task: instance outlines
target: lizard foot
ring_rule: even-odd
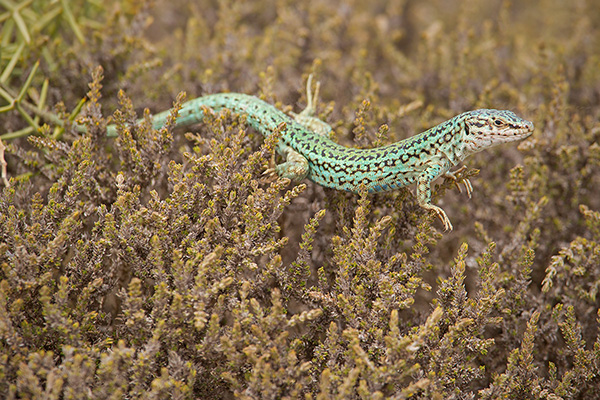
[[[261,176],[261,182],[270,183],[274,182],[278,177],[278,175],[275,168],[269,168],[263,172]]]
[[[286,161],[276,166],[275,170],[280,177],[286,178],[296,182],[303,180],[309,174],[309,165],[307,159],[299,153],[290,147],[284,145],[280,145],[280,153],[284,154]]]
[[[312,92],[312,74],[310,74],[307,81],[306,94],[307,92],[307,105],[304,110],[297,114],[293,112],[290,113],[294,118],[296,122],[297,122],[306,128],[318,134],[328,136],[332,129],[330,125],[316,117],[316,106],[318,101],[320,86],[320,82],[316,83],[314,95]]]
[[[440,207],[430,204],[421,204],[421,206],[425,209],[430,211],[434,211],[440,219],[444,226],[445,231],[452,231],[453,227],[448,217],[444,211]]]
[[[460,174],[468,168],[464,165],[457,170],[453,172],[447,171],[442,176],[447,179],[452,180],[460,193],[462,193],[462,190],[460,186],[460,182],[464,184],[466,192],[469,198],[473,197],[472,196],[473,188],[469,179],[467,178],[460,178],[456,176]]]

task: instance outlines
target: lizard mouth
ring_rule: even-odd
[[[515,130],[513,134],[508,136],[522,136],[526,137],[532,134],[534,129],[533,130],[533,126],[531,127],[527,127]]]
[[[496,144],[512,142],[522,140],[532,135],[534,128],[533,123],[530,122],[526,124],[523,124],[517,127],[512,127],[503,131],[495,132],[489,132],[480,136],[478,139],[467,140],[475,151],[480,151],[485,148],[490,147]],[[483,145],[478,141],[483,141],[488,144]]]
[[[529,136],[533,133],[534,129],[533,123],[529,122],[525,125],[521,127],[512,128],[507,132],[501,132],[495,133],[492,135],[496,137],[509,138],[525,138]]]
[[[532,122],[528,121],[527,121],[524,127],[519,129],[518,130],[518,134],[526,136],[528,136],[532,134],[534,130],[534,125]]]

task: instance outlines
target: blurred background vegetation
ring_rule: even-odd
[[[485,1],[291,1],[287,0],[235,1],[0,0],[0,171],[5,160],[0,202],[0,398],[252,398],[595,399],[600,391],[599,299],[600,271],[600,3],[596,0]],[[456,230],[442,235],[441,223],[418,207],[410,189],[370,196],[341,193],[306,182],[297,185],[262,179],[275,145],[246,128],[243,118],[229,113],[213,116],[189,133],[132,124],[147,108],[152,114],[169,108],[182,90],[189,98],[229,90],[256,95],[286,111],[300,111],[306,104],[304,86],[310,72],[321,82],[320,118],[334,126],[334,140],[347,146],[372,147],[406,138],[468,109],[506,108],[535,123],[534,135],[520,144],[501,146],[466,159],[475,193],[470,201],[447,182],[438,182],[434,203],[444,207]],[[105,125],[116,122],[121,136],[107,140]]]

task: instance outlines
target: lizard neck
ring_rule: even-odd
[[[425,160],[437,159],[439,160],[446,159],[452,165],[456,165],[466,158],[470,154],[465,144],[466,128],[466,124],[461,114],[412,137],[406,139],[395,144],[400,147],[414,159]]]

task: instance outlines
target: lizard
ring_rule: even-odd
[[[274,168],[279,176],[298,182],[306,178],[325,187],[357,193],[362,186],[370,193],[393,190],[416,183],[416,195],[418,203],[423,209],[436,213],[447,231],[451,231],[453,227],[447,215],[442,208],[431,203],[431,185],[434,180],[441,176],[454,180],[459,190],[457,174],[467,167],[463,167],[453,173],[449,170],[470,155],[502,143],[517,141],[532,135],[534,124],[507,110],[483,109],[464,112],[423,132],[386,146],[364,149],[351,148],[340,145],[329,138],[332,127],[316,117],[316,107],[319,95],[319,81],[312,94],[312,74],[307,79],[307,106],[301,113],[289,116],[274,106],[254,96],[240,93],[224,93],[210,94],[190,100],[182,105],[176,120],[176,126],[183,127],[201,123],[207,107],[215,111],[228,109],[235,113],[245,114],[249,125],[266,137],[277,129],[283,129],[283,133],[277,144],[277,152],[286,160]],[[152,116],[152,125],[156,130],[165,125],[170,109]],[[470,198],[473,189],[469,179],[461,179]],[[117,136],[116,125],[108,125],[107,136]]]

